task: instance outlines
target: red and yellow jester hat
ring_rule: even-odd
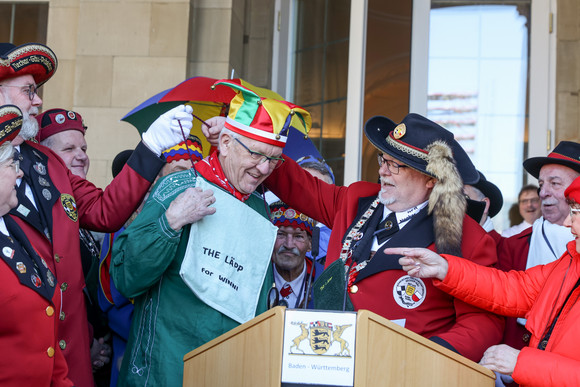
[[[284,147],[288,137],[290,126],[307,135],[311,126],[311,116],[305,109],[291,103],[261,96],[256,92],[257,88],[244,81],[242,85],[234,80],[219,80],[215,85],[226,85],[235,90],[236,94],[230,103],[230,107],[225,127],[243,136],[268,144],[280,147]]]

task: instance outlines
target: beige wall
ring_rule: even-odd
[[[580,100],[579,96],[580,90],[580,0],[558,0],[557,43],[556,88],[556,143],[563,140],[580,142]]]
[[[124,149],[133,148],[139,141],[137,130],[131,125],[119,120],[129,111],[147,98],[184,80],[186,76],[187,41],[190,9],[189,0],[137,1],[114,1],[52,0],[50,4],[47,43],[56,53],[59,59],[59,67],[53,79],[43,87],[44,109],[56,107],[71,108],[81,114],[89,128],[86,135],[91,161],[91,167],[88,179],[103,188],[111,179],[111,162],[115,155]]]
[[[44,109],[59,107],[73,109],[81,114],[89,128],[86,135],[91,163],[88,179],[100,187],[105,187],[111,180],[111,161],[118,152],[134,147],[139,141],[138,132],[133,126],[119,120],[131,109],[153,95],[195,75],[227,79],[234,68],[236,77],[242,77],[259,86],[269,87],[271,75],[273,0],[257,0],[50,0],[49,6],[47,43],[59,57],[59,67],[53,79],[43,87]]]

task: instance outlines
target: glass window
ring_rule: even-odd
[[[517,4],[504,1],[501,5],[487,4],[478,4],[472,1],[453,2],[453,6],[447,6],[448,2],[432,1],[430,14],[427,116],[454,133],[455,137],[467,152],[477,168],[481,170],[487,178],[501,189],[505,203],[515,202],[524,175],[522,163],[527,156],[528,79],[530,15],[530,2],[517,0]],[[503,208],[504,215],[494,218],[494,225],[500,229],[508,228],[507,213],[509,205]]]
[[[399,123],[409,110],[410,60],[412,5],[412,1],[394,1],[368,0],[367,34],[364,110],[364,122],[375,115],[383,115]],[[367,181],[376,182],[378,178],[377,150],[366,138],[363,133],[363,159],[361,171],[363,180]]]
[[[349,20],[350,16],[350,0],[298,0],[297,5],[296,42],[294,56],[295,61],[293,83],[294,81],[294,94],[291,100],[309,111],[312,116],[313,124],[310,137],[335,174],[337,184],[342,184],[344,173],[344,149],[347,85]]]
[[[42,3],[4,3],[0,4],[0,41],[5,42],[10,42],[18,46],[25,43],[35,42],[39,43],[46,44],[48,9],[48,2]]]

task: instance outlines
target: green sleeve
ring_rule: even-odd
[[[166,270],[175,258],[183,230],[175,231],[169,226],[165,213],[170,204],[177,196],[188,188],[195,186],[195,177],[190,170],[172,174],[161,179],[154,187],[151,194],[142,211],[125,231],[119,235],[113,246],[112,259],[110,274],[118,290],[129,299],[144,293],[147,289],[160,280]]]

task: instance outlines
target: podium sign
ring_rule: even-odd
[[[282,386],[288,385],[345,386],[354,386],[354,379],[356,323],[357,316],[356,312],[339,312],[293,309],[288,309],[285,314],[282,361]]]
[[[493,372],[427,339],[369,311],[360,310],[356,313],[339,312],[287,310],[282,307],[276,307],[184,355],[184,387],[264,387],[327,386],[331,383],[336,386],[375,387],[407,386],[454,387],[494,387],[495,377]]]

